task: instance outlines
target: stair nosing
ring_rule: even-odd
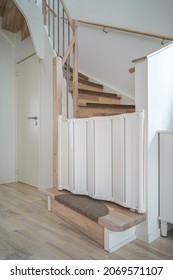
[[[106,108],[104,107],[111,108],[124,109],[128,108],[126,109],[135,109],[135,105],[131,105],[119,104],[98,104],[94,103],[86,102],[87,104],[87,108],[92,108],[90,109],[95,108]],[[79,107],[80,109],[80,106]]]
[[[106,97],[114,99],[114,98],[117,99],[121,99],[122,97],[116,93],[113,93],[101,91],[100,92],[98,91],[90,90],[80,89],[78,90],[79,94],[83,95],[82,94],[86,95],[84,94],[88,95],[86,94],[91,95],[95,95],[103,97]]]

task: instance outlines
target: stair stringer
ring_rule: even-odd
[[[45,54],[44,53],[44,33],[43,16],[40,10],[33,0],[14,0],[14,2],[23,15],[26,20],[31,36],[35,50],[37,55],[40,59],[44,59]]]

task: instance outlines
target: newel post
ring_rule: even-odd
[[[58,154],[59,156],[58,149],[58,116],[61,115],[62,115],[62,58],[60,57],[54,57],[53,60],[53,188],[56,189],[57,189],[58,185]]]
[[[73,48],[73,116],[76,117],[77,117],[77,113],[78,99],[78,22],[75,20],[73,20],[73,35],[75,39],[75,42]]]

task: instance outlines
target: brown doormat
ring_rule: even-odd
[[[74,210],[79,213],[83,215],[96,222],[98,222],[98,218],[99,218],[108,214],[109,212],[109,210],[107,206],[101,201],[96,200],[84,195],[65,194],[55,195],[55,200]]]

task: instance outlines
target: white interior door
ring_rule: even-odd
[[[39,186],[39,63],[38,59],[35,55],[22,62],[17,65],[17,177],[18,181],[37,187]]]

